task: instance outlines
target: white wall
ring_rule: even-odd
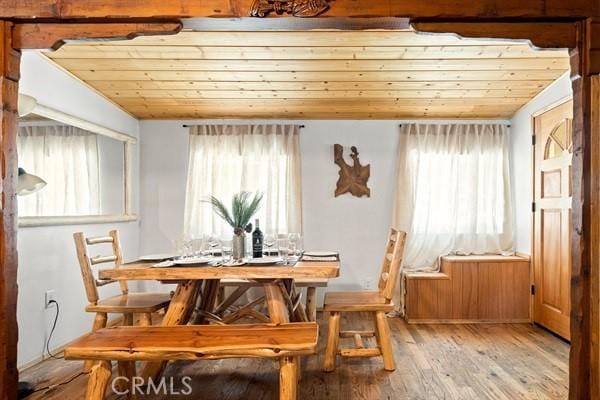
[[[355,290],[375,287],[391,220],[399,138],[399,121],[205,121],[199,123],[293,123],[306,125],[300,132],[303,196],[303,221],[305,248],[313,250],[340,250],[343,269],[340,277],[330,282],[330,288],[334,290]],[[141,234],[140,252],[145,253],[172,251],[172,240],[182,235],[187,170],[188,130],[181,125],[195,123],[187,121],[142,121],[140,125],[141,145]],[[339,169],[333,162],[333,146],[336,142],[348,147],[353,145],[357,146],[362,164],[371,164],[371,176],[369,183],[372,198],[357,198],[347,194],[335,199],[334,194]],[[347,158],[349,149],[344,152]]]
[[[344,270],[341,277],[330,284],[333,289],[357,289],[374,287],[379,270],[386,239],[386,233],[390,226],[398,137],[398,122],[390,121],[306,121],[300,135],[303,195],[303,224],[306,249],[340,250]],[[140,125],[141,145],[141,196],[140,213],[142,221],[140,251],[148,253],[173,250],[172,241],[183,233],[183,225],[187,171],[188,129],[182,127],[183,121],[142,121]],[[333,163],[333,146],[336,142],[348,147],[356,144],[362,164],[371,164],[371,176],[369,183],[372,198],[357,198],[349,195],[333,198],[339,169]],[[286,121],[276,121],[280,123],[301,123]],[[248,123],[240,121],[229,121],[233,123]]]
[[[48,290],[55,290],[60,307],[60,319],[50,347],[58,347],[89,331],[94,316],[83,311],[87,303],[76,257],[72,236],[73,232],[82,231],[89,235],[99,235],[113,228],[119,229],[126,259],[136,257],[138,252],[139,227],[137,222],[116,224],[20,228],[18,236],[19,267],[18,280],[20,289],[18,303],[19,341],[18,349],[20,366],[42,356],[44,343],[54,317],[55,309],[44,310],[44,293]],[[20,92],[34,97],[42,104],[133,136],[138,137],[138,121],[86,87],[35,53],[25,52],[22,57]],[[134,158],[134,193],[138,192],[137,171],[138,155],[136,151]],[[106,288],[101,293],[115,293],[118,288]]]
[[[533,199],[532,142],[533,129],[532,122],[532,114],[567,97],[572,95],[572,90],[570,78],[568,73],[545,90],[515,114],[511,121],[511,159],[512,181],[514,198],[515,236],[516,251],[531,255],[532,214],[531,207]]]

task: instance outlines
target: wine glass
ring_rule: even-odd
[[[266,255],[269,256],[271,255],[271,249],[275,244],[275,240],[276,242],[275,236],[272,234],[266,234],[263,239],[263,244],[266,249]]]
[[[192,252],[192,241],[187,238],[188,237],[183,236],[182,237],[173,241],[173,242],[178,258],[183,259],[184,259],[190,256]]]
[[[201,238],[196,238],[191,241],[192,253],[194,257],[200,257],[202,256],[205,249],[206,241],[205,237],[199,237]]]
[[[300,235],[297,233],[289,233],[288,235],[289,245],[290,255],[295,256],[296,256],[300,245]]]

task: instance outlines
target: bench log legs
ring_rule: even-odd
[[[106,388],[110,379],[112,370],[111,363],[108,361],[100,361],[94,365],[91,369],[91,373],[89,377],[86,395],[86,400],[103,400],[106,390]]]
[[[161,324],[162,326],[185,325],[190,318],[193,311],[197,294],[202,281],[194,280],[196,281],[188,281],[184,283],[180,283],[177,288]],[[143,364],[141,376],[146,382],[151,376],[154,380],[159,376],[167,365],[167,361],[161,362],[148,362]]]
[[[106,327],[107,323],[107,313],[96,313],[92,329],[92,333],[98,330]],[[94,364],[94,361],[85,361],[84,363],[83,372],[86,373],[90,372],[91,369]]]
[[[299,369],[298,361],[298,357],[282,357],[280,360],[280,393],[279,400],[297,400],[298,371]]]

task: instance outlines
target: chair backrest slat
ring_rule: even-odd
[[[78,232],[73,235],[77,252],[77,256],[81,271],[87,298],[90,303],[95,304],[99,301],[98,287],[104,286],[116,282],[114,281],[100,281],[95,278],[92,267],[99,264],[110,263],[114,263],[115,268],[119,268],[122,263],[122,253],[117,230],[112,230],[108,236],[86,238],[82,232]],[[89,247],[97,244],[111,244],[113,255],[90,257]],[[128,289],[126,281],[119,281],[122,293],[127,295]]]
[[[92,265],[102,264],[103,263],[114,262],[117,260],[117,256],[113,255],[109,255],[111,256],[96,256],[91,258],[90,261]]]
[[[391,229],[387,244],[381,271],[378,288],[380,292],[388,301],[392,301],[393,294],[399,277],[399,273],[402,262],[406,237],[406,233],[404,232]]]
[[[86,238],[86,242],[89,246],[90,245],[105,243],[113,243],[113,238],[110,236],[104,236],[100,237],[96,237]]]

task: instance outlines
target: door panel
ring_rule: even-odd
[[[534,217],[534,244],[533,249],[535,294],[534,299],[534,321],[539,324],[564,337],[569,339],[570,287],[571,264],[570,251],[572,186],[571,181],[572,139],[572,118],[573,102],[569,101],[539,115],[534,118],[534,130],[536,138],[536,145],[534,149],[534,194],[536,206]]]

